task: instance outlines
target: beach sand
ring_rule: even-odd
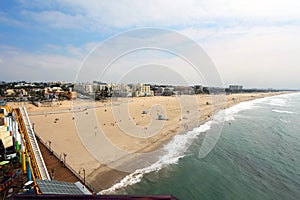
[[[248,94],[235,94],[223,96],[211,95],[182,96],[180,97],[143,97],[124,99],[115,99],[111,101],[103,102],[91,102],[79,100],[58,102],[59,105],[54,107],[37,107],[26,102],[26,107],[31,121],[34,125],[35,132],[41,139],[47,143],[51,142],[51,147],[58,155],[67,154],[66,161],[75,171],[79,171],[83,167],[86,171],[86,179],[98,191],[108,188],[120,180],[129,173],[140,167],[144,167],[150,163],[144,163],[144,159],[136,155],[137,152],[148,153],[159,149],[177,134],[185,132],[209,120],[218,110],[226,108],[241,102],[269,96],[277,95],[280,93],[252,93]],[[20,106],[16,103],[9,103],[14,107]],[[155,155],[148,160],[156,161]]]

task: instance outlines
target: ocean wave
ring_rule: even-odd
[[[289,123],[291,122],[283,119],[281,119],[279,120],[285,123]]]
[[[283,113],[288,114],[292,114],[294,113],[290,111],[278,110],[272,110],[272,112]]]
[[[288,99],[282,99],[278,98],[276,99],[271,99],[270,103],[269,104],[273,106],[277,106],[281,107],[286,106],[287,100]]]
[[[200,159],[203,158],[209,154],[216,144],[222,132],[223,128],[224,122],[228,121],[232,121],[235,120],[235,117],[240,111],[252,109],[259,107],[256,104],[263,101],[265,101],[261,99],[257,99],[255,100],[244,102],[242,102],[224,110],[220,110],[213,118],[211,122],[213,131],[208,134],[206,134],[202,144],[200,148],[198,156]]]
[[[255,108],[260,107],[256,104],[259,103],[263,102],[267,99],[265,98],[260,98],[262,99],[257,99],[250,101],[242,102],[226,109],[225,110],[225,121],[231,121],[235,119],[234,116],[241,111],[246,110],[254,109]]]
[[[163,151],[165,154],[160,157],[158,161],[148,167],[141,169],[139,169],[123,178],[120,182],[114,185],[110,188],[105,190],[100,191],[99,194],[109,194],[124,187],[135,184],[141,181],[144,175],[154,171],[158,171],[164,167],[172,164],[176,164],[180,158],[184,157],[184,154],[194,139],[201,133],[209,130],[211,126],[211,121],[209,121],[199,127],[193,129],[193,130],[181,135],[177,135],[167,144],[163,147]]]
[[[243,110],[252,109],[258,107],[254,104],[264,101],[264,99],[257,99],[252,101],[244,102],[240,103],[224,110],[220,110],[217,114],[213,116],[213,119],[196,128],[184,134],[174,136],[172,140],[167,144],[163,148],[163,154],[158,160],[158,161],[146,168],[139,169],[123,178],[120,182],[107,189],[100,191],[99,194],[110,194],[114,192],[127,186],[133,185],[141,181],[145,174],[152,172],[158,171],[164,167],[172,164],[176,164],[180,158],[184,157],[186,151],[189,147],[195,138],[196,138],[202,133],[210,130],[212,126],[221,124],[225,121],[229,121],[234,120],[234,115]],[[207,134],[205,137],[206,140],[201,147],[199,154],[200,156],[200,151],[204,156],[212,149],[217,141],[216,137],[211,134]],[[212,138],[213,142],[210,141]]]
[[[295,96],[300,95],[300,93],[289,93],[287,94],[282,94],[277,96],[273,96],[269,98],[270,102],[269,100],[269,105],[282,107],[286,107],[289,106],[290,100]]]

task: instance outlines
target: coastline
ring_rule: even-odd
[[[134,184],[138,182],[137,178],[141,175],[142,171],[149,171],[148,167],[147,167],[141,171],[140,169],[132,173],[126,173],[113,169],[104,172],[100,170],[101,166],[99,169],[95,170],[95,176],[93,177],[96,183],[100,183],[97,181],[103,179],[103,177],[114,177],[110,179],[112,180],[108,180],[107,185],[111,185],[110,187],[102,189],[98,194],[112,194],[119,189],[123,188],[125,186]],[[230,95],[226,96],[226,107],[220,107],[216,106],[215,110],[213,111],[213,115],[217,114],[220,110],[229,108],[240,103],[268,97],[280,95],[286,93],[279,92],[281,93],[256,93],[251,95],[249,94],[238,94]],[[204,115],[201,120],[196,123],[190,129],[181,130],[175,134],[171,135],[165,135],[158,139],[164,139],[158,144],[150,145],[142,149],[147,149],[147,151],[151,151],[162,147],[166,145],[177,135],[182,135],[194,130],[196,128],[205,124],[213,119],[212,117],[208,118]],[[133,162],[137,157],[131,158],[126,158],[126,164]],[[206,114],[212,115],[212,112],[206,112]],[[205,132],[204,130],[200,132]],[[156,169],[151,171],[156,171]],[[233,100],[232,98],[236,98]],[[177,157],[180,158],[181,156]],[[132,182],[134,183],[129,183]]]
[[[111,107],[106,103],[97,102],[95,108],[97,116],[106,115],[103,128],[109,134],[106,136],[110,137],[111,141],[130,152],[150,152],[156,149],[160,148],[166,144],[176,135],[184,133],[210,120],[213,113],[225,108],[227,108],[242,102],[270,96],[278,95],[284,93],[250,93],[248,94],[235,94],[226,96],[226,105],[219,105],[213,110],[205,103],[210,101],[210,95],[197,95],[198,104],[201,115],[200,119],[191,119],[187,120],[189,125],[188,128],[178,122],[182,111],[178,112],[180,107],[177,101],[174,97],[155,97],[135,98],[130,105],[130,113],[134,116],[136,124],[140,126],[145,126],[151,121],[151,117],[139,114],[142,109],[151,105],[158,103],[166,107],[169,119],[166,123],[164,128],[157,134],[150,138],[146,141],[139,138],[133,138],[126,135],[122,135],[122,130],[114,125],[108,125],[113,118]],[[119,182],[122,178],[131,173],[127,172],[123,172],[110,168],[96,160],[83,145],[77,133],[76,126],[73,119],[72,106],[71,102],[63,102],[59,107],[39,108],[29,104],[26,105],[28,113],[32,123],[34,123],[38,134],[44,141],[51,141],[53,150],[59,154],[63,152],[68,154],[67,161],[77,172],[83,166],[87,172],[87,180],[99,191],[106,189]],[[137,157],[133,154],[129,154],[129,156],[121,158],[123,164],[132,162]],[[83,109],[84,114],[88,115],[89,109]],[[38,112],[42,113],[40,115],[36,114]],[[64,110],[64,112],[58,112]],[[52,114],[49,112],[55,112]]]

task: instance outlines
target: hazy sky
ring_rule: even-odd
[[[103,43],[126,31],[148,27],[154,27],[174,31],[178,34],[182,34],[194,41],[207,53],[217,70],[225,86],[229,84],[241,84],[248,88],[256,87],[265,88],[300,88],[300,1],[286,0],[281,1],[271,0],[254,0],[250,1],[232,0],[197,0],[193,1],[185,0],[156,1],[152,0],[129,1],[101,1],[63,0],[59,1],[51,0],[28,1],[24,0],[0,0],[0,80],[7,81],[16,80],[39,81],[48,81],[57,80],[74,81],[83,64],[86,60],[98,64],[98,71],[85,70],[84,75],[85,79],[90,81],[99,77],[109,81],[151,81],[175,83],[182,84],[183,82],[196,83],[198,79],[194,77],[185,77],[193,73],[186,64],[177,56],[171,56],[170,52],[144,51],[124,56],[123,62],[119,62],[120,67],[115,69],[110,75],[102,76],[103,69],[103,61],[101,56],[92,59],[88,57],[91,50]],[[130,43],[149,39],[148,34],[136,35],[132,34],[130,38],[124,39],[110,47],[110,51],[114,51],[116,46],[124,47]],[[159,42],[171,43],[179,48],[183,48],[184,44],[173,42],[172,37],[166,40],[160,37]],[[205,75],[198,83],[205,84]],[[125,67],[126,64],[135,67],[131,69]],[[196,56],[199,51],[190,51]],[[186,76],[180,76],[187,71]]]

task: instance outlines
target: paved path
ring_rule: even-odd
[[[57,159],[55,155],[51,154],[50,153],[48,149],[38,140],[38,144],[43,157],[49,174],[51,178],[51,170],[55,168],[54,179],[58,181],[71,182],[76,182],[80,180],[68,169],[69,168],[64,167],[63,163],[58,159]]]

